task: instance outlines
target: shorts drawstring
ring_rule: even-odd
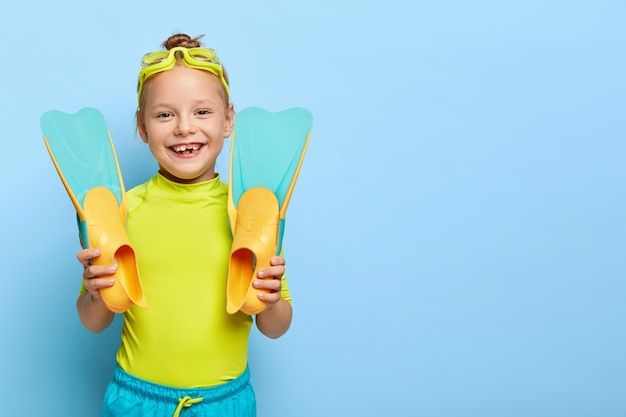
[[[192,405],[200,402],[204,399],[200,397],[193,399],[189,396],[186,396],[182,398],[179,398],[179,402],[177,407],[174,413],[173,417],[178,417],[183,407],[187,408],[192,406]]]

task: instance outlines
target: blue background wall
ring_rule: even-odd
[[[252,333],[250,361],[259,402],[259,417],[302,416],[626,416],[626,264],[625,179],[626,7],[622,1],[407,1],[361,2],[320,1],[198,2],[175,6],[170,1],[105,1],[14,2],[0,13],[0,39],[3,45],[1,92],[4,195],[0,218],[2,279],[0,295],[1,414],[96,416],[114,364],[121,320],[101,335],[92,335],[79,325],[74,306],[81,275],[73,209],[45,151],[39,127],[39,115],[52,108],[72,113],[88,105],[102,110],[110,126],[128,187],[153,175],[156,165],[133,130],[138,59],[176,31],[205,35],[205,44],[217,50],[230,73],[236,108],[255,105],[275,110],[297,105],[311,109],[316,117],[311,145],[289,210],[285,242],[296,315],[290,333],[276,342]],[[226,154],[218,169],[227,173]]]

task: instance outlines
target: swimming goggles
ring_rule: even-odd
[[[144,83],[150,76],[170,69],[174,67],[177,61],[176,52],[180,52],[183,58],[183,62],[189,67],[208,71],[219,77],[226,91],[227,97],[229,97],[229,89],[228,84],[224,77],[224,72],[217,55],[214,49],[197,47],[193,48],[175,47],[169,50],[162,50],[149,53],[143,56],[140,67],[138,90],[138,98],[140,101]]]

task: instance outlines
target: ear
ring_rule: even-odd
[[[148,142],[148,137],[146,125],[144,120],[139,111],[138,111],[136,116],[137,122],[137,130],[143,142],[147,144]]]
[[[231,134],[233,130],[234,124],[235,115],[234,106],[231,102],[230,104],[229,102],[228,107],[226,112],[226,116],[224,132],[224,138],[228,138]]]

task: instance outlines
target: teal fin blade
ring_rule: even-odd
[[[277,254],[281,252],[285,213],[307,146],[313,123],[313,115],[309,110],[302,108],[292,108],[278,112],[272,112],[256,107],[248,107],[238,112],[235,121],[231,154],[230,180],[231,204],[235,210],[244,192],[252,188],[260,187],[269,189],[275,194],[278,200],[281,214],[280,218]]]
[[[40,120],[40,125],[52,158],[68,192],[75,197],[77,203],[82,209],[85,195],[89,190],[95,187],[105,187],[112,191],[120,205],[122,201],[123,182],[119,174],[118,164],[104,116],[95,108],[84,108],[74,114],[69,114],[54,110],[44,113]]]
[[[119,166],[104,116],[95,108],[84,108],[74,114],[68,114],[60,111],[52,110],[41,115],[40,124],[48,150],[59,175],[76,209],[79,232],[82,246],[89,247],[89,239],[85,222],[83,208],[85,196],[90,190],[96,187],[106,187],[115,195],[119,206],[123,200],[124,186],[119,170]]]
[[[286,201],[290,187],[296,176],[304,152],[307,144],[308,136],[312,128],[313,117],[310,111],[302,108],[293,108],[275,113],[256,107],[249,107],[238,112],[235,120],[233,150],[231,170],[232,175],[233,201],[236,207],[241,196],[245,190],[256,187],[268,188],[276,194],[281,208]]]

